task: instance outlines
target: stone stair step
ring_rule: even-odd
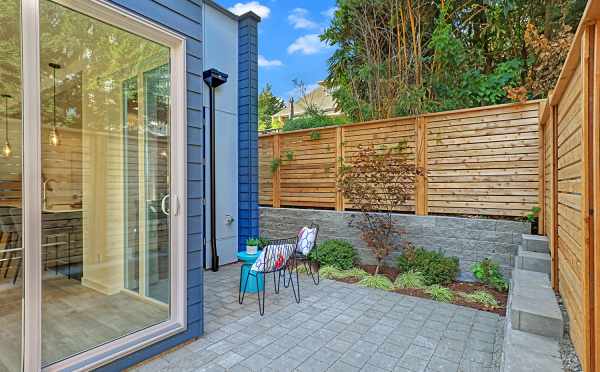
[[[563,370],[558,341],[554,339],[524,332],[517,330],[507,329],[504,345],[504,356],[503,371],[510,372],[535,372],[539,371],[550,372],[562,372]]]
[[[512,329],[517,330],[557,339],[561,338],[563,334],[563,319],[554,293],[550,285],[548,277],[542,273],[517,269],[513,272],[510,302],[510,319]]]
[[[551,271],[551,258],[550,254],[546,253],[542,253],[530,251],[525,250],[522,246],[519,249],[518,254],[515,258],[515,268],[518,269],[538,272],[543,273],[549,275]]]
[[[545,236],[524,234],[522,236],[522,246],[526,251],[542,253],[550,253],[549,246],[549,238]]]

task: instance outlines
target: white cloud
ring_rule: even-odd
[[[273,60],[269,60],[264,57],[265,56],[259,55],[258,56],[258,66],[266,68],[277,67],[283,66],[283,63],[279,60],[275,59]]]
[[[269,7],[261,4],[257,1],[252,1],[245,3],[237,3],[233,6],[227,9],[233,13],[237,15],[241,15],[251,11],[253,12],[263,19],[265,19],[269,17],[271,11]]]
[[[309,13],[307,9],[301,8],[294,8],[288,17],[288,21],[292,24],[295,29],[318,29],[321,27],[317,23],[313,21],[308,18]]]
[[[310,55],[318,53],[322,50],[328,47],[327,44],[323,43],[320,38],[318,34],[307,34],[309,35],[302,36],[298,38],[289,46],[287,50],[289,54],[293,54],[297,52],[306,55]]]
[[[325,11],[321,12],[322,15],[329,18],[333,18],[335,14],[335,12],[339,9],[336,7],[331,7]]]

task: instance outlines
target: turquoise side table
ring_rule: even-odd
[[[260,254],[260,250],[257,254],[252,255],[248,254],[244,251],[242,252],[238,252],[237,257],[242,262],[240,284],[240,290],[243,291],[246,279],[249,279],[246,289],[246,293],[257,293],[260,286],[261,291],[264,289],[264,279],[262,274],[258,273],[257,274],[259,288],[257,286],[256,278],[252,275],[248,276],[248,272],[250,271],[252,266],[258,258]]]

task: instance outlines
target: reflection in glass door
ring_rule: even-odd
[[[124,106],[128,110],[123,120],[126,126],[124,143],[125,175],[127,182],[124,207],[126,219],[126,242],[125,257],[126,263],[125,288],[168,305],[170,280],[169,275],[169,243],[170,239],[169,228],[170,183],[169,160],[169,124],[170,66],[166,64],[141,73],[138,77],[132,77],[123,83]],[[142,210],[137,202],[142,196],[145,201]],[[143,118],[143,125],[139,125],[140,114]],[[142,86],[141,94],[137,87]],[[139,128],[144,128],[140,133]]]
[[[170,49],[48,0],[40,0],[40,61],[41,75],[43,211],[42,222],[42,359],[45,366],[169,319],[170,278],[170,259],[168,199],[170,192],[169,162],[170,156]]]
[[[22,225],[22,144],[21,63],[20,14],[21,2],[17,0],[5,0],[0,2],[0,64],[0,232],[0,372],[19,370],[21,365],[22,333],[23,264]]]
[[[169,108],[170,74],[169,65],[163,65],[143,74],[144,86],[145,128],[146,161],[145,166],[146,196],[147,203],[146,214],[147,226],[146,230],[147,252],[146,257],[147,277],[146,286],[148,296],[164,303],[169,303],[169,196],[170,174],[168,170],[169,164],[169,122],[170,112]]]

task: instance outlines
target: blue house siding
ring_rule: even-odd
[[[239,243],[238,250],[241,251],[245,249],[246,238],[259,236],[258,205],[258,62],[258,47],[257,28],[260,18],[251,13],[241,17],[239,23],[239,55],[238,59],[239,67],[239,114],[239,135],[238,139],[239,163],[238,185],[239,189],[239,204],[238,213]]]
[[[99,369],[101,371],[119,371],[145,360],[186,341],[202,335],[203,331],[203,271],[202,267],[203,229],[202,200],[204,196],[203,187],[204,182],[202,168],[203,153],[202,88],[203,55],[202,46],[202,9],[201,2],[197,0],[111,0],[111,2],[185,36],[187,49],[187,126],[188,178],[187,182],[188,194],[187,206],[188,212],[187,295],[188,311],[187,315],[188,327],[186,331],[114,362]]]

